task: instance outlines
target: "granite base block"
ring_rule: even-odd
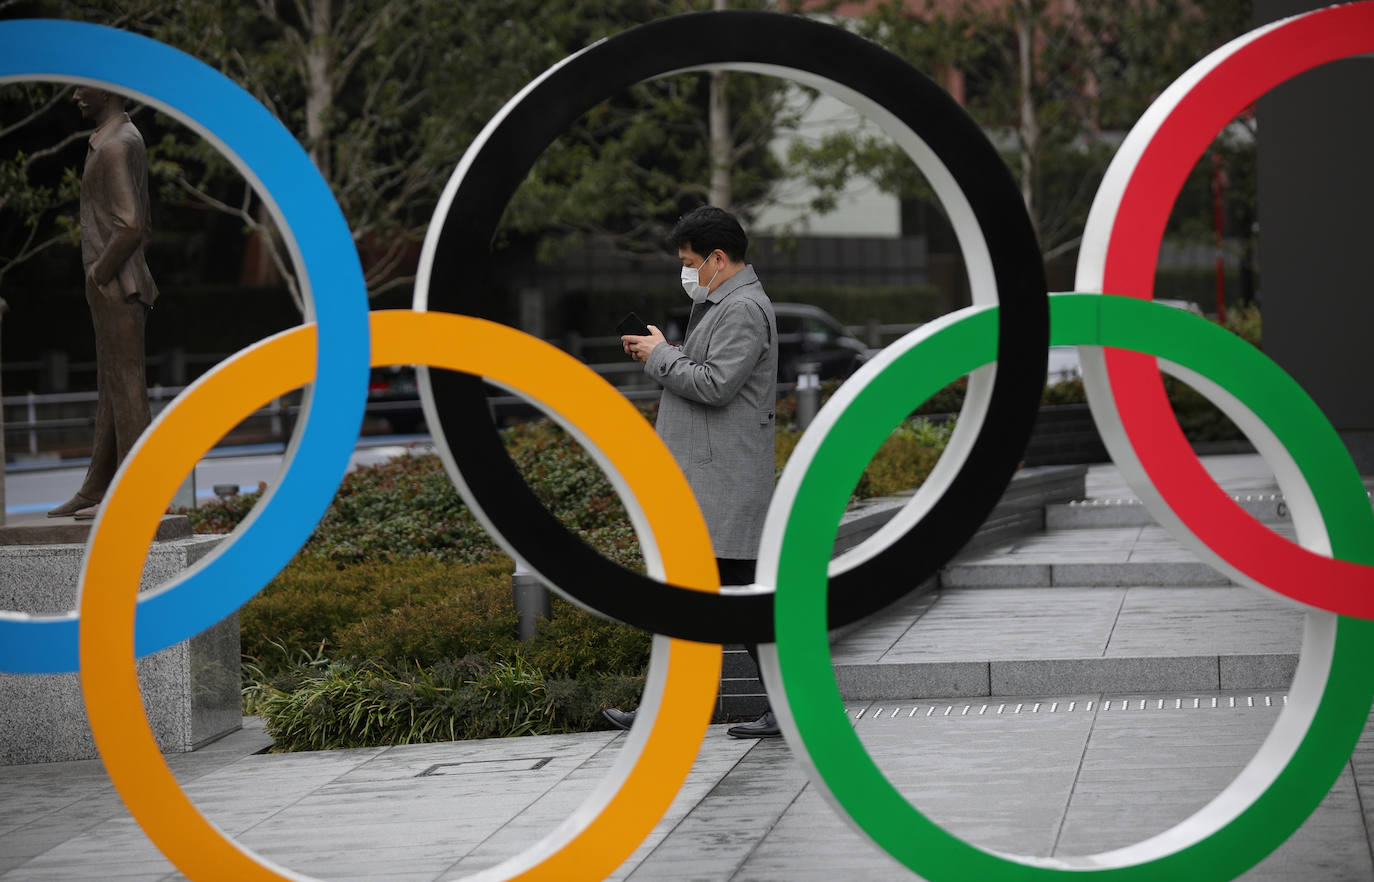
[[[1051,564],[992,563],[988,564],[953,564],[941,571],[939,578],[940,586],[946,588],[1012,587],[1051,587]]]
[[[722,679],[729,678],[745,678],[758,679],[758,669],[753,660],[741,645],[725,645],[722,657]]]
[[[1298,662],[1298,654],[1278,653],[1279,654],[1225,655],[1219,656],[1220,689],[1287,689],[1291,686]]]
[[[718,723],[749,721],[756,719],[771,707],[767,695],[721,695],[718,700],[716,714],[713,718],[713,722]]]
[[[1182,657],[1107,657],[990,661],[991,695],[1031,695],[1081,693],[1118,693],[1184,690],[1214,690],[1218,688],[1218,656],[1186,656]]]
[[[837,665],[834,670],[841,697],[847,700],[874,700],[981,696],[990,694],[989,663],[952,661],[880,664]]]
[[[136,662],[148,721],[163,752],[185,752],[241,727],[239,621],[236,613],[202,633]],[[0,674],[0,764],[6,765],[91,759],[97,756],[86,715],[77,673],[33,675]],[[85,545],[0,546],[0,609],[43,615],[68,612],[77,606],[77,588]],[[149,590],[191,566],[211,551],[223,537],[200,536],[152,545],[139,590]]]
[[[1227,575],[1204,563],[1198,562],[1131,562],[1121,563],[1068,563],[1052,565],[1051,585],[1068,587],[1091,587],[1178,586],[1210,586],[1217,585],[1228,586],[1234,584]]]

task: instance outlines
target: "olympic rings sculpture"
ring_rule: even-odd
[[[1187,172],[1228,119],[1272,86],[1323,62],[1374,51],[1374,1],[1316,11],[1255,30],[1217,50],[1181,77],[1144,115],[1110,166],[1087,223],[1076,286],[1087,293],[1044,296],[1043,270],[1010,177],[977,129],[939,89],[885,52],[828,26],[776,14],[710,13],[652,23],[599,43],[555,66],[516,95],[472,145],[445,190],[425,244],[415,310],[367,313],[360,267],[336,203],[292,136],[245,92],[198,61],[150,40],[96,26],[52,21],[0,22],[0,82],[44,79],[88,83],[133,94],[209,137],[257,187],[285,235],[308,296],[307,324],[245,349],[200,379],[161,414],[122,466],[92,533],[77,614],[48,618],[0,612],[0,671],[79,671],[94,736],[117,790],[150,837],[189,877],[302,878],[238,846],[202,817],[171,776],[143,716],[133,659],[192,636],[239,607],[303,545],[343,473],[360,420],[368,364],[414,363],[464,373],[425,375],[423,401],[447,468],[468,502],[506,547],[576,602],[658,633],[639,718],[611,776],[570,819],[540,842],[480,878],[597,878],[614,870],[653,827],[684,779],[707,728],[724,641],[760,640],[764,678],[789,741],[838,812],[905,865],[930,880],[1039,878],[1091,871],[1121,878],[1231,878],[1257,863],[1309,817],[1348,758],[1374,700],[1373,518],[1358,475],[1334,430],[1292,379],[1256,350],[1198,318],[1148,302],[1166,215]],[[656,436],[616,392],[559,350],[477,315],[484,308],[457,282],[456,267],[481,271],[494,222],[528,165],[563,126],[614,90],[647,77],[714,67],[783,75],[833,93],[878,119],[920,166],[951,215],[969,266],[975,305],[928,324],[885,350],[838,391],[794,450],[768,511],[755,592],[721,595],[700,512],[677,505],[687,484]],[[1090,403],[1113,459],[1158,520],[1228,573],[1311,606],[1289,703],[1253,761],[1216,800],[1171,830],[1127,848],[1085,857],[1044,859],[992,853],[955,838],[918,812],[884,779],[841,714],[825,631],[894,601],[866,584],[900,562],[909,586],[940,566],[979,524],[1014,469],[1035,411],[1046,345],[1079,345]],[[631,579],[602,559],[540,554],[519,521],[539,516],[522,497],[506,508],[495,503],[489,475],[509,477],[487,430],[470,430],[479,375],[531,398],[578,437],[615,482],[638,532],[651,579]],[[160,590],[138,597],[136,584],[159,518],[182,475],[232,424],[272,396],[307,383],[313,391],[278,485],[214,557]],[[961,426],[935,473],[890,528],[835,563],[826,554],[852,484],[889,429],[942,384],[973,373]],[[1294,515],[1297,546],[1244,518],[1190,454],[1163,398],[1157,365],[1206,393],[1245,430],[1276,474]],[[704,54],[683,37],[725,15],[736,38]],[[605,592],[569,573],[587,564],[618,588]],[[639,606],[619,593],[658,592]]]

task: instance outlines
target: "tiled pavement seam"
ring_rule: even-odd
[[[730,771],[695,805],[667,831],[653,849],[629,871],[628,880],[731,880],[770,835],[809,784],[783,741],[769,738],[753,743]],[[710,841],[709,852],[701,847],[702,841]]]

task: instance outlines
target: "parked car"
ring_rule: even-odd
[[[799,365],[809,363],[819,364],[819,375],[822,380],[847,378],[869,357],[871,350],[851,334],[833,317],[822,309],[808,304],[790,303],[774,303],[779,342],[779,383],[791,383],[796,381]],[[683,339],[690,312],[689,306],[671,310],[663,330],[668,341],[679,342]]]
[[[367,414],[385,418],[396,434],[413,434],[425,419],[418,397],[418,385],[415,369],[409,366],[386,366],[372,369],[368,383]]]

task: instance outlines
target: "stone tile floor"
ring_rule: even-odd
[[[895,787],[922,812],[954,834],[984,848],[1031,856],[1072,856],[1120,848],[1165,830],[1204,806],[1249,762],[1285,704],[1282,692],[1198,693],[1129,696],[1069,695],[980,700],[848,703],[846,710],[865,748]],[[625,739],[615,732],[280,755],[255,754],[267,741],[251,724],[209,752],[172,758],[179,778],[198,807],[243,845],[299,874],[330,880],[454,879],[493,865],[561,823],[605,775]],[[689,780],[655,832],[612,877],[636,880],[917,879],[852,829],[815,789],[785,741],[735,741],[713,726]],[[97,762],[0,768],[0,880],[180,879],[119,805]],[[1326,800],[1292,838],[1242,878],[1253,880],[1374,880],[1365,806],[1374,804],[1374,735],[1369,729]]]

